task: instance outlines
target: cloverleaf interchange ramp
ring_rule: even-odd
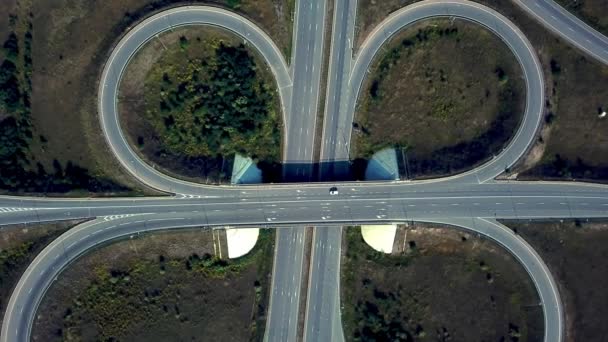
[[[119,80],[130,59],[141,46],[161,32],[183,25],[206,24],[223,27],[240,35],[260,51],[276,76],[285,117],[285,132],[294,128],[292,97],[292,74],[297,76],[299,64],[296,57],[290,71],[278,50],[267,35],[251,22],[228,11],[202,6],[179,7],[159,13],[136,26],[118,43],[104,69],[100,84],[99,109],[105,135],[113,151],[124,167],[144,184],[165,192],[186,195],[158,198],[66,199],[0,197],[0,208],[13,209],[0,212],[0,225],[94,217],[98,219],[75,227],[52,243],[35,259],[19,282],[9,302],[3,323],[1,341],[27,341],[37,306],[55,277],[76,258],[92,248],[112,240],[143,232],[183,227],[259,226],[280,227],[299,225],[338,225],[385,222],[423,221],[450,224],[482,234],[504,246],[521,262],[533,279],[542,301],[545,318],[545,341],[561,341],[563,337],[563,315],[556,285],[541,259],[520,237],[496,222],[496,219],[608,217],[608,187],[592,184],[540,182],[499,182],[492,179],[516,162],[526,151],[533,140],[543,113],[544,93],[542,71],[530,44],[515,26],[495,11],[471,2],[454,0],[428,0],[407,7],[391,15],[370,35],[353,60],[349,45],[352,40],[352,23],[335,22],[330,60],[342,60],[341,65],[330,65],[339,77],[346,69],[350,80],[328,90],[327,98],[333,110],[326,112],[325,127],[321,155],[328,160],[347,159],[352,117],[358,92],[369,63],[384,42],[401,28],[419,20],[439,16],[454,16],[482,24],[501,37],[513,51],[523,68],[527,86],[527,101],[524,121],[512,141],[500,155],[481,167],[464,174],[444,179],[416,182],[360,183],[340,183],[340,196],[329,198],[326,184],[295,184],[230,187],[206,186],[174,179],[160,173],[144,163],[127,144],[117,120],[116,97]],[[336,18],[354,18],[356,7],[350,1],[336,1]],[[318,20],[304,7],[298,14],[298,20]],[[323,340],[321,331],[313,329],[305,337],[310,340]],[[597,35],[586,26],[577,26],[580,35]],[[592,48],[606,52],[608,44],[595,41]],[[339,244],[339,234],[325,234],[328,241]],[[299,120],[305,115],[316,115],[315,111],[301,110]],[[341,148],[335,142],[348,136]],[[558,32],[568,37],[570,29]],[[309,97],[315,98],[315,91],[308,91]],[[310,77],[307,84],[319,83]],[[323,298],[324,293],[312,294]],[[308,13],[308,19],[299,17]]]

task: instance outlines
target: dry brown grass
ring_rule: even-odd
[[[605,304],[608,300],[608,293],[605,289],[605,285],[608,280],[608,251],[606,247],[608,243],[608,225],[605,221],[591,222],[569,221],[561,222],[557,221],[547,222],[505,221],[506,225],[513,229],[531,244],[540,255],[549,268],[558,285],[565,312],[566,341],[602,341],[608,334],[608,328],[605,323],[605,318],[608,314],[608,308]]]
[[[34,140],[31,145],[32,165],[39,162],[52,171],[52,163],[55,158],[64,166],[70,161],[79,166],[86,168],[95,176],[108,178],[144,193],[154,193],[137,182],[121,168],[109,149],[102,134],[97,113],[97,94],[98,78],[112,46],[124,32],[129,21],[125,14],[147,15],[141,12],[149,5],[159,1],[152,0],[98,1],[79,1],[62,0],[58,1],[35,1],[30,8],[21,8],[19,15],[26,15],[30,10],[33,14],[33,65],[32,119],[34,126]],[[288,52],[291,41],[291,16],[292,4],[286,0],[243,0],[238,12],[250,18],[268,32],[282,50]],[[224,4],[223,0],[205,1],[195,3],[218,5]],[[44,137],[48,142],[41,142],[40,136]],[[186,2],[172,1],[176,5]]]
[[[539,299],[532,282],[525,270],[508,252],[495,243],[455,229],[429,224],[417,224],[399,230],[396,240],[404,247],[389,256],[374,251],[362,241],[359,229],[351,228],[345,232],[347,238],[345,242],[346,254],[343,259],[341,283],[344,333],[347,340],[356,339],[355,331],[361,332],[364,325],[373,329],[389,323],[405,328],[409,337],[401,340],[479,341],[510,341],[509,336],[515,326],[521,336],[519,341],[541,341],[543,336],[542,308],[537,305]],[[369,322],[374,316],[381,317],[380,321]]]
[[[465,21],[439,19],[419,23],[407,28],[396,35],[383,47],[373,64],[370,75],[362,88],[355,122],[362,127],[352,143],[354,156],[366,158],[383,147],[397,145],[406,146],[414,176],[428,176],[427,172],[442,174],[457,172],[481,162],[499,151],[514,133],[523,113],[525,90],[521,69],[507,46],[495,35],[479,26]],[[492,144],[481,143],[486,150],[478,152],[476,157],[465,157],[465,149],[455,147],[486,139],[482,136],[496,125],[503,127],[501,135],[495,134]],[[437,163],[437,167],[425,168],[414,166],[429,161]],[[445,162],[438,162],[437,153],[443,157]],[[497,69],[503,70],[504,75],[498,75]],[[399,57],[395,58],[395,51],[400,51]],[[427,32],[429,39],[422,38]],[[460,158],[467,160],[455,162]],[[443,34],[444,30],[452,32]]]
[[[220,256],[214,252],[214,245],[217,241],[217,233],[207,229],[192,229],[179,232],[168,232],[137,236],[132,239],[115,242],[90,252],[79,259],[61,274],[48,292],[40,305],[32,335],[33,341],[96,340],[112,337],[118,340],[132,341],[205,340],[210,336],[220,341],[239,341],[256,340],[265,328],[259,325],[264,322],[272,260],[272,245],[263,248],[263,253],[244,266],[237,273],[227,272],[221,276],[210,276],[196,269],[188,269],[187,261],[194,253],[202,258],[205,254]],[[225,234],[219,235],[225,247]],[[109,307],[117,310],[108,314]],[[252,253],[260,252],[260,245]],[[113,283],[111,277],[120,280]]]
[[[537,154],[542,151],[543,155],[532,169],[528,171],[520,165],[520,179],[550,178],[583,179],[600,180],[608,178],[608,136],[604,133],[608,126],[608,120],[601,120],[597,117],[598,109],[608,108],[608,68],[564,42],[510,2],[501,0],[479,0],[480,3],[490,6],[513,21],[525,34],[535,47],[544,69],[547,88],[547,113],[551,112],[554,116],[549,130],[533,151]],[[361,42],[365,37],[382,19],[402,5],[414,3],[418,0],[396,0],[386,1],[364,0],[359,2],[358,21],[365,24],[359,25],[357,41]],[[599,18],[605,10],[605,2],[601,0],[585,0],[586,6],[590,6]],[[552,59],[559,67],[559,72],[552,71]],[[558,153],[563,163],[555,162]]]
[[[37,224],[24,224],[4,226],[0,230],[0,317],[3,317],[5,310],[5,306],[8,302],[14,287],[17,283],[25,270],[42,249],[60,235],[71,227],[77,225],[79,221],[66,221],[62,222]]]
[[[397,10],[420,0],[358,0],[357,17],[355,31],[355,42],[354,46],[357,48],[361,45],[367,36],[374,28],[378,24],[391,13]]]

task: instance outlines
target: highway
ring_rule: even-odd
[[[287,114],[283,154],[283,177],[290,181],[309,182],[314,180],[314,144],[323,53],[323,43],[325,28],[326,0],[297,1],[294,15],[295,19],[293,38],[294,44],[291,61],[291,77],[293,81],[293,93],[297,95],[292,97]],[[291,229],[280,229],[277,233],[274,261],[272,287],[265,338],[266,342],[295,341],[299,335],[298,326],[303,265],[305,249],[304,240],[306,230],[302,227]]]
[[[307,182],[314,181],[314,143],[317,113],[319,105],[318,101],[323,57],[323,47],[325,28],[326,0],[317,0],[313,1],[297,1],[295,17],[294,40],[295,44],[293,50],[291,67],[294,83],[292,92],[298,96],[293,96],[289,113],[290,118],[287,126],[284,153],[284,169],[285,177],[291,181]]]
[[[259,224],[267,226],[285,226],[291,224],[344,223],[348,224],[375,221],[408,221],[421,219],[481,217],[486,218],[538,218],[603,217],[608,216],[608,190],[607,186],[569,183],[502,182],[477,184],[445,184],[441,182],[408,186],[389,182],[381,184],[349,183],[341,184],[339,196],[329,196],[326,185],[319,185],[306,188],[289,187],[244,194],[240,197],[196,199],[151,198],[99,200],[95,199],[77,200],[0,197],[0,209],[20,208],[20,210],[0,212],[0,225],[121,215],[154,214],[166,213],[200,217],[202,225],[213,226]]]
[[[311,277],[309,281],[306,310],[306,314],[303,341],[344,341],[340,312],[340,275],[341,243],[342,227],[338,226],[332,226],[316,227],[313,233],[313,244],[310,262],[310,273]]]
[[[305,226],[301,226],[290,229],[282,228],[277,229],[277,233],[273,266],[272,285],[272,291],[270,299],[266,332],[264,339],[266,341],[296,341],[298,334],[298,323],[300,307],[299,308],[301,290],[304,253],[304,248]]]
[[[321,183],[213,187],[174,179],[145,164],[129,147],[121,131],[116,112],[116,95],[121,75],[130,59],[142,45],[162,32],[182,25],[205,24],[220,26],[239,34],[262,54],[277,79],[286,128],[285,157],[295,153],[293,139],[304,144],[308,140],[288,132],[300,125],[309,125],[318,106],[307,102],[296,105],[295,96],[318,102],[318,76],[306,70],[321,53],[323,34],[313,25],[325,11],[318,8],[313,16],[304,8],[312,2],[299,0],[297,24],[309,38],[298,40],[300,29],[294,31],[296,46],[291,66],[287,67],[282,55],[270,38],[253,23],[229,11],[203,6],[180,7],[162,12],[135,26],[118,43],[105,66],[100,80],[99,107],[103,130],[111,149],[126,170],[147,186],[176,195],[156,198],[67,199],[0,196],[0,225],[84,218],[97,218],[68,231],[44,249],[27,269],[10,298],[3,323],[0,341],[27,341],[38,304],[55,277],[71,262],[90,249],[112,240],[151,231],[187,227],[259,226],[286,227],[278,232],[267,339],[292,341],[297,327],[289,301],[296,300],[295,294],[279,296],[281,289],[291,289],[300,282],[302,259],[299,255],[302,225],[324,226],[315,230],[304,334],[307,340],[341,340],[336,294],[339,284],[339,253],[340,243],[338,226],[367,223],[423,221],[451,224],[489,237],[509,250],[526,268],[539,292],[545,319],[545,342],[563,341],[564,326],[560,298],[554,281],[546,266],[529,245],[510,230],[497,223],[495,219],[608,218],[608,187],[595,184],[548,182],[516,182],[494,181],[495,177],[512,165],[525,153],[534,139],[543,112],[544,86],[541,68],[532,46],[518,28],[500,14],[481,5],[461,0],[426,0],[391,13],[366,40],[353,59],[351,48],[357,2],[342,0],[335,1],[326,108],[322,144],[322,161],[346,160],[356,100],[369,65],[382,44],[400,29],[418,20],[439,16],[458,17],[484,25],[502,38],[519,60],[526,78],[527,92],[526,110],[522,124],[506,149],[487,163],[464,174],[442,179],[411,182]],[[533,16],[542,17],[548,13],[554,21],[541,20],[545,25],[601,61],[606,39],[567,13],[550,12],[555,4],[550,1],[519,2]],[[339,186],[340,195],[329,197],[328,188],[333,185]],[[300,62],[298,58],[307,45],[307,58]],[[279,253],[279,246],[293,246],[292,254],[287,247]],[[335,170],[328,173],[330,179]]]
[[[485,184],[469,186],[483,188],[476,191],[461,185],[446,193],[412,191],[410,197],[402,197],[390,191],[391,185],[383,186],[388,192],[375,193],[381,186],[362,186],[346,192],[344,198],[328,200],[327,195],[317,194],[311,189],[305,193],[306,199],[290,203],[270,199],[264,207],[277,208],[284,206],[284,214],[272,222],[272,226],[288,226],[313,221],[317,224],[336,222],[343,224],[356,224],[366,222],[389,222],[424,221],[454,224],[491,238],[512,251],[530,273],[540,293],[546,318],[546,341],[557,341],[561,339],[549,339],[561,334],[561,317],[560,306],[552,306],[554,302],[560,302],[557,292],[547,292],[555,284],[549,273],[537,273],[536,268],[546,268],[534,253],[534,259],[529,260],[532,251],[523,241],[509,230],[496,226],[492,221],[497,218],[541,218],[608,217],[608,192],[606,187],[576,184],[522,184]],[[3,324],[1,341],[26,341],[39,300],[58,273],[76,258],[91,248],[122,236],[129,236],[142,232],[178,227],[240,225],[262,226],[266,221],[258,214],[259,204],[248,203],[243,215],[234,210],[234,203],[229,203],[211,216],[212,210],[192,210],[213,204],[202,204],[194,199],[176,200],[161,198],[133,200],[125,198],[124,203],[108,200],[61,201],[32,199],[22,200],[26,207],[45,207],[56,206],[85,217],[89,213],[100,218],[72,229],[44,249],[27,270],[10,299],[6,319]],[[323,265],[322,253],[332,253],[328,246],[323,244],[323,238],[317,234],[312,261],[311,279],[320,279],[323,285],[332,283],[332,272],[321,272],[336,266]],[[327,297],[332,289],[329,285],[318,294],[314,288],[309,289],[311,295]],[[374,190],[355,200],[348,199],[351,194],[365,189]],[[14,216],[25,216],[32,211],[17,211],[2,214],[2,218]],[[307,334],[315,331],[316,326],[330,322],[307,322]],[[15,198],[2,198],[2,206],[15,202]],[[331,312],[331,307],[320,305],[320,312]],[[49,208],[35,210],[44,217],[44,213],[53,210]],[[331,219],[325,220],[310,216],[318,213]],[[309,301],[319,305],[321,299],[311,296]],[[122,217],[103,215],[123,211]],[[23,221],[36,222],[31,216]],[[540,189],[548,192],[539,196]],[[281,264],[276,264],[277,269],[283,269]],[[156,210],[162,214],[147,213]],[[333,275],[337,281],[337,270]],[[316,234],[323,228],[317,228]],[[331,257],[326,260],[337,260]],[[552,302],[544,302],[552,298]]]
[[[346,105],[351,88],[348,81],[352,66],[352,55],[354,39],[354,32],[357,4],[357,0],[335,0],[332,37],[325,109],[325,118],[323,124],[323,134],[321,142],[320,163],[320,179],[327,180],[348,178],[349,169],[347,163],[339,163],[349,160],[350,132],[352,128],[353,117],[347,114]]]

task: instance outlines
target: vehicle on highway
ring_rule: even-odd
[[[329,194],[332,195],[338,195],[339,193],[338,188],[336,187],[331,187],[329,190]]]

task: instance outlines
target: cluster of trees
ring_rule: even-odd
[[[190,60],[188,69],[191,74],[186,77],[165,73],[162,78],[161,97],[159,104],[159,114],[151,112],[150,117],[160,131],[161,137],[171,150],[195,157],[207,157],[211,158],[219,156],[229,157],[237,153],[247,155],[259,160],[277,160],[280,141],[280,129],[272,108],[273,96],[269,87],[257,77],[255,61],[242,44],[238,46],[230,46],[220,43],[216,49],[213,61],[197,60]],[[183,47],[189,46],[182,39],[179,44]]]
[[[358,302],[356,308],[357,316],[363,318],[353,333],[353,341],[397,341],[414,342],[414,337],[403,324],[407,321],[401,317],[388,317],[381,312],[376,304],[368,301],[363,302]]]
[[[21,109],[21,92],[19,88],[18,72],[16,64],[19,51],[18,46],[18,42],[16,34],[13,31],[3,45],[5,58],[0,67],[0,109],[9,112],[14,112]]]

